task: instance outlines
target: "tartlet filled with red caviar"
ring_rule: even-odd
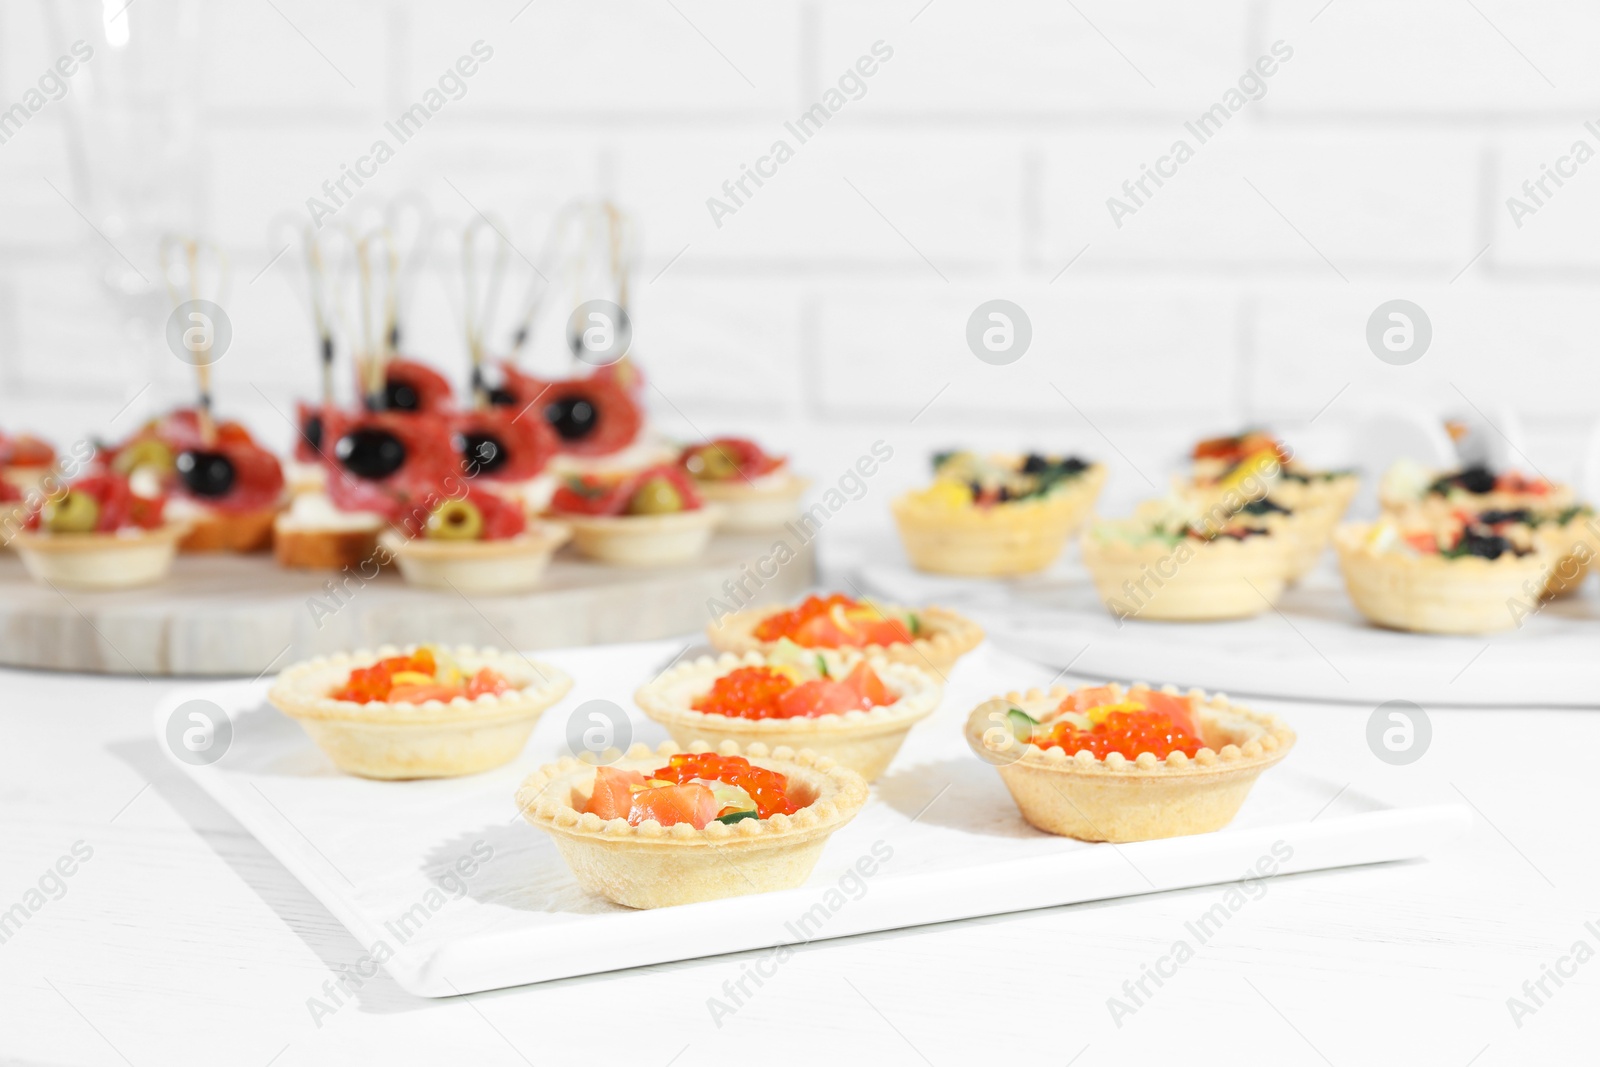
[[[628,473],[570,475],[552,496],[549,511],[572,530],[573,543],[581,554],[602,562],[625,565],[658,565],[685,562],[702,554],[722,516],[721,507],[706,502],[687,474],[676,466],[662,465]]]
[[[1286,756],[1296,736],[1279,718],[1234,705],[1222,694],[1112,684],[1075,690],[1065,686],[1009,693],[981,703],[970,715],[965,730],[968,743],[980,757],[995,765],[1025,820],[1043,831],[1088,841],[1128,842],[1211,832],[1231,822],[1258,776]]]
[[[1261,515],[1204,507],[1192,497],[1174,497],[1142,503],[1128,519],[1095,521],[1083,537],[1083,561],[1106,608],[1120,620],[1128,618],[1162,621],[1204,621],[1250,617],[1268,610],[1281,595],[1287,583],[1297,542],[1277,523]]]
[[[655,908],[797,887],[808,877],[830,835],[850,821],[867,801],[868,786],[861,776],[823,756],[782,747],[694,744],[685,750],[668,741],[655,750],[637,743],[622,758],[601,767],[567,757],[532,774],[515,794],[518,807],[529,823],[551,835],[581,887],[627,908]]]
[[[1347,524],[1336,531],[1335,542],[1348,595],[1359,612],[1371,622],[1388,628],[1427,633],[1478,634],[1513,629],[1535,610],[1558,561],[1537,529],[1519,520],[1517,513],[1489,512],[1424,515],[1421,511],[1389,516],[1370,524]]]
[[[370,778],[393,779],[448,777],[477,773],[509,762],[520,753],[540,715],[568,692],[572,679],[555,667],[497,650],[423,645],[400,649],[395,646],[318,658],[292,666],[278,676],[267,697],[273,705],[299,722],[342,772]]]
[[[1051,565],[1091,511],[1106,478],[1105,467],[1076,458],[1041,455],[986,455],[958,450],[934,456],[934,481],[929,487],[904,494],[893,501],[892,510],[906,552],[915,568],[932,573],[984,577],[1011,576],[1038,572]]]
[[[810,481],[793,473],[786,457],[767,453],[755,442],[745,438],[722,437],[684,447],[678,457],[678,466],[692,479],[696,489],[703,498],[720,506],[723,510],[722,527],[734,531],[754,531],[776,529],[799,516],[801,499]]]
[[[914,609],[836,594],[810,596],[794,607],[765,607],[727,615],[707,627],[708,640],[715,650],[742,654],[752,651],[771,653],[785,640],[804,649],[849,649],[933,672],[941,681],[958,659],[981,643],[984,631],[975,623],[940,606]]]
[[[84,589],[120,589],[156,583],[169,573],[181,541],[190,530],[187,521],[171,521],[165,514],[165,495],[145,496],[135,492],[128,479],[114,472],[98,470],[80,477],[53,494],[37,498],[10,517],[21,525],[10,539],[30,576],[47,584]]]
[[[869,660],[854,652],[805,650],[786,641],[771,653],[724,654],[677,665],[637,691],[634,699],[647,716],[663,724],[678,744],[704,741],[713,745],[728,741],[806,748],[834,759],[872,782],[890,764],[913,725],[933,712],[942,696],[942,685],[928,671],[876,657]]]

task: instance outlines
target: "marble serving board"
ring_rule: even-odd
[[[167,582],[146,588],[112,592],[85,592],[52,588],[29,579],[14,553],[0,551],[0,665],[137,675],[255,676],[309,656],[382,644],[426,641],[532,649],[652,639],[702,628],[711,618],[710,600],[728,601],[725,582],[742,582],[746,602],[763,603],[794,599],[814,582],[813,547],[804,546],[769,579],[752,579],[757,563],[771,554],[774,534],[717,535],[702,558],[687,564],[644,568],[607,566],[580,558],[568,547],[554,557],[538,589],[511,595],[462,594],[411,587],[389,568],[370,581],[323,571],[292,571],[277,566],[269,555],[182,555]]]
[[[1591,581],[1581,593],[1544,604],[1516,629],[1483,636],[1450,636],[1397,632],[1369,624],[1354,608],[1330,559],[1283,595],[1275,609],[1244,620],[1197,623],[1116,620],[1101,603],[1073,547],[1048,573],[1007,581],[949,578],[918,573],[904,563],[875,560],[858,565],[854,579],[863,590],[893,601],[918,604],[936,603],[970,614],[999,646],[1083,678],[1137,680],[1239,694],[1376,704],[1403,699],[1422,705],[1600,707],[1600,610]]]

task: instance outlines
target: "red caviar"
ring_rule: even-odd
[[[649,778],[681,784],[697,779],[722,782],[742,788],[755,801],[758,818],[765,819],[777,814],[793,815],[801,807],[787,796],[787,777],[778,772],[753,765],[743,757],[708,753],[680,753],[672,756],[667,765],[650,773]]]
[[[487,694],[500,694],[512,688],[505,678],[491,668],[483,667],[468,679],[456,682],[439,682],[437,660],[429,648],[423,647],[407,655],[386,658],[366,667],[352,670],[344,685],[331,694],[332,699],[364,704],[372,702],[420,703],[436,699],[445,703],[461,695],[471,700]],[[422,680],[404,675],[424,675]]]
[[[810,596],[795,608],[777,612],[760,621],[752,632],[759,641],[773,641],[786,638],[803,647],[816,648],[858,647],[912,642],[913,635],[905,622],[887,615],[874,606],[841,594],[833,594],[827,597]]]
[[[841,680],[825,677],[798,682],[799,671],[762,666],[741,667],[717,679],[710,690],[690,703],[693,709],[705,713],[752,719],[815,717],[871,708],[894,703],[898,700],[866,662],[862,660]]]
[[[1087,750],[1100,759],[1115,751],[1130,760],[1147,751],[1161,760],[1179,750],[1192,759],[1204,745],[1192,720],[1192,705],[1189,698],[1151,690],[1135,690],[1124,695],[1122,702],[1113,704],[1114,693],[1107,686],[1076,691],[1064,700],[1059,711],[1087,713],[1092,726],[1085,730],[1068,718],[1041,725],[1028,740],[1041,748],[1059,747],[1069,754]]]
[[[794,687],[794,681],[786,674],[765,666],[739,668],[717,679],[709,692],[695,699],[691,705],[694,710],[710,714],[761,719],[779,717],[779,699]]]

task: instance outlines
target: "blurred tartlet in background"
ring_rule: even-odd
[[[1049,568],[1092,509],[1106,478],[1105,467],[1073,457],[1052,457],[1039,454],[989,456],[959,450],[934,456],[934,482],[927,488],[906,493],[893,501],[892,510],[906,551],[916,569],[941,574],[994,577],[1033,573]]]

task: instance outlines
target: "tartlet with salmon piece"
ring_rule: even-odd
[[[861,776],[825,757],[781,747],[695,744],[685,750],[668,741],[655,750],[637,743],[621,758],[603,767],[566,757],[528,777],[515,796],[526,821],[550,835],[579,883],[585,890],[626,907],[645,909],[793,888],[808,878],[830,835],[854,818],[868,798],[868,786]]]
[[[704,499],[720,506],[723,511],[722,527],[740,532],[777,529],[800,515],[800,501],[810,481],[793,473],[786,457],[769,454],[752,440],[734,437],[722,437],[684,447],[678,457],[678,466],[693,479],[696,490]]]
[[[770,654],[786,641],[807,650],[844,649],[929,671],[942,680],[959,658],[977,647],[984,637],[982,627],[952,611],[938,607],[915,609],[833,594],[826,596],[811,595],[794,608],[757,608],[724,616],[707,627],[708,640],[715,650],[742,655],[752,651]]]
[[[1212,832],[1232,821],[1259,775],[1285,757],[1295,742],[1295,733],[1278,718],[1233,704],[1225,695],[1114,684],[1073,690],[1064,686],[1009,693],[981,703],[969,716],[964,734],[978,756],[995,765],[1025,820],[1042,831],[1088,841],[1128,842]]]
[[[1044,570],[1056,560],[1067,541],[1089,515],[1105,481],[1105,468],[1074,457],[1051,457],[1038,454],[985,456],[970,452],[950,452],[934,457],[934,481],[929,487],[904,494],[893,501],[892,510],[908,557],[917,569],[940,574],[987,577],[1020,575]]]
[[[876,657],[869,660],[852,651],[813,651],[784,641],[771,653],[724,654],[677,665],[636,692],[635,701],[648,717],[663,724],[678,744],[703,741],[716,746],[725,741],[805,748],[832,759],[873,781],[888,767],[912,727],[936,709],[944,688],[928,671]]]
[[[554,666],[496,650],[423,645],[400,649],[392,646],[313,659],[287,668],[277,678],[268,695],[269,702],[299,723],[342,772],[367,778],[400,779],[451,777],[477,773],[508,763],[520,753],[541,714],[564,697],[573,684],[570,677]]]

